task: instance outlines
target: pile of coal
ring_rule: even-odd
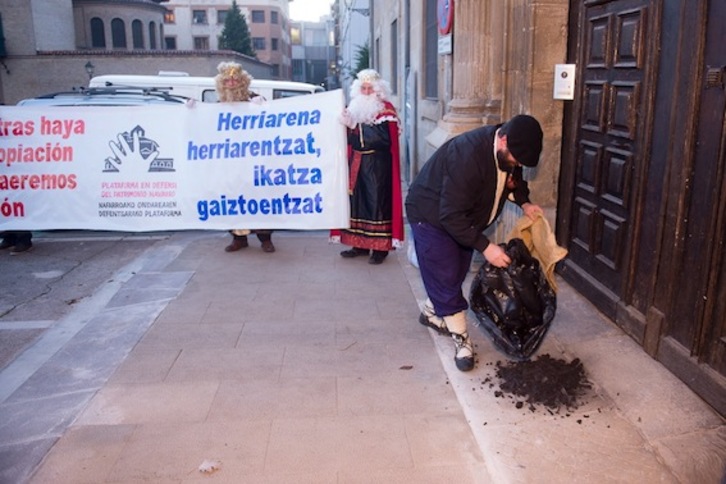
[[[569,362],[560,359],[556,359],[547,354],[543,354],[535,359],[524,361],[497,362],[495,374],[499,381],[500,391],[494,394],[499,397],[504,397],[506,393],[514,397],[515,403],[519,409],[526,404],[532,412],[539,406],[543,406],[552,411],[558,412],[563,409],[568,410],[576,409],[583,403],[583,399],[588,393],[592,385],[587,378],[584,367],[579,359],[575,359]]]

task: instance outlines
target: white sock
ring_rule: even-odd
[[[445,316],[444,320],[449,331],[453,333],[462,334],[467,333],[467,320],[465,311],[461,311],[449,316]]]

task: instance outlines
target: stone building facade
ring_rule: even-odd
[[[237,4],[244,16],[249,29],[253,48],[259,60],[272,66],[271,78],[289,80],[292,74],[291,49],[288,0],[238,0]],[[164,5],[168,12],[166,19],[164,39],[165,48],[172,50],[218,50],[218,39],[224,27],[224,17],[231,6],[233,0],[168,0]]]
[[[336,49],[331,41],[333,37],[334,23],[330,16],[324,16],[317,22],[292,22],[291,27],[293,68],[292,77],[293,81],[310,83],[323,86],[327,91],[338,87],[336,78],[332,75],[336,65]]]
[[[377,0],[372,2],[372,65],[395,86],[395,102],[405,126],[402,141],[404,170],[410,180],[437,147],[454,135],[478,126],[502,122],[519,113],[533,114],[542,124],[545,134],[543,154],[537,169],[525,169],[534,202],[542,205],[561,245],[569,249],[568,257],[558,266],[558,272],[648,353],[669,369],[722,414],[726,415],[726,262],[723,240],[726,236],[726,72],[726,2],[709,0]],[[567,64],[574,74],[571,99],[555,99],[556,65]],[[491,235],[502,243],[522,211],[511,204]]]
[[[69,24],[75,29],[75,48],[127,50],[163,50],[164,27],[163,22],[165,10],[161,0],[152,0],[110,4],[106,1],[94,0],[73,0],[73,22]]]
[[[156,74],[162,70],[187,72],[191,75],[215,75],[217,63],[224,61],[239,61],[254,77],[267,78],[271,77],[272,65],[231,51],[187,50],[168,51],[163,49],[164,21],[167,10],[163,0],[131,0],[122,2],[110,0],[4,0],[0,5],[0,16],[5,48],[4,57],[0,58],[0,103],[12,105],[22,99],[52,92],[72,90],[87,86],[91,74]]]
[[[534,1],[461,0],[449,2],[454,10],[448,34],[441,33],[437,0],[385,2],[381,0],[372,2],[373,19],[371,49],[373,66],[395,86],[395,101],[407,129],[401,144],[406,151],[401,158],[408,161],[405,169],[410,179],[436,148],[452,136],[481,125],[502,122],[519,113],[531,114],[540,120],[546,133],[542,161],[536,171],[526,169],[534,199],[547,210],[551,221],[555,218],[562,124],[562,101],[552,101],[554,66],[565,61],[567,42],[568,0]],[[505,223],[519,216],[515,212],[512,217],[504,216]],[[501,230],[508,233],[509,225]]]

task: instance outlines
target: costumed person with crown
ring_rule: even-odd
[[[359,72],[350,89],[351,101],[339,120],[347,127],[349,174],[350,216],[350,228],[338,230],[331,232],[332,240],[352,247],[340,253],[345,259],[368,255],[370,264],[382,264],[389,251],[402,246],[404,237],[399,148],[399,120],[394,106],[388,101],[390,90],[387,82],[382,80],[378,72],[372,69],[366,69]]]
[[[219,102],[246,102],[250,101],[254,102],[257,97],[249,88],[252,78],[242,67],[240,64],[233,62],[222,62],[217,66],[218,73],[214,80]],[[271,240],[272,230],[261,230],[235,229],[230,231],[233,237],[232,242],[224,248],[226,252],[234,252],[249,246],[247,236],[251,233],[255,233],[259,241],[264,252],[275,252],[275,248]]]

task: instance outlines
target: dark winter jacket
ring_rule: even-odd
[[[487,228],[492,209],[495,202],[498,172],[494,155],[494,137],[500,125],[481,127],[464,133],[449,140],[438,149],[425,164],[410,186],[405,205],[409,223],[423,222],[445,230],[461,245],[482,251],[489,245],[489,240],[482,232]],[[527,184],[522,178],[522,170],[519,166],[513,173],[515,187],[511,189],[505,186],[497,212],[497,218],[502,210],[505,201],[511,194],[518,205],[529,202],[529,190]]]

